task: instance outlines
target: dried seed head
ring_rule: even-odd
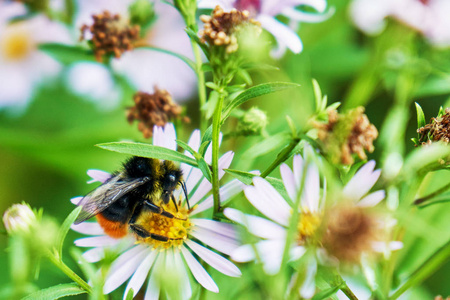
[[[377,138],[378,132],[375,126],[371,124],[364,112],[364,107],[359,107],[344,114],[338,114],[336,110],[332,110],[328,111],[328,123],[321,123],[317,122],[313,124],[318,130],[318,137],[324,145],[324,147],[335,163],[350,164],[354,163],[353,155],[355,154],[362,160],[368,159],[365,151],[372,152],[374,151],[373,141]]]
[[[174,102],[170,94],[165,90],[160,90],[156,87],[154,87],[155,92],[151,94],[143,92],[138,92],[134,95],[133,99],[136,105],[128,109],[127,116],[127,120],[131,125],[136,119],[138,122],[138,128],[143,134],[145,138],[151,138],[153,129],[154,125],[162,127],[171,120],[179,118],[184,122],[189,123],[190,121],[188,117],[181,117],[182,110],[180,106]]]
[[[94,22],[92,26],[84,25],[81,28],[81,35],[80,40],[85,40],[85,31],[89,31],[92,35],[91,43],[94,50],[97,61],[101,62],[103,57],[103,56],[112,54],[118,59],[125,51],[129,51],[134,48],[134,44],[139,38],[140,27],[137,25],[131,26],[127,20],[123,20],[118,14],[113,15],[107,11],[105,11],[101,14],[93,15]]]
[[[421,135],[420,140],[423,144],[428,144],[432,142],[439,141],[446,143],[450,143],[450,108],[446,108],[445,112],[442,116],[435,118],[431,118],[430,123],[418,129],[417,132]]]
[[[363,252],[367,252],[372,250],[373,242],[381,240],[383,230],[377,223],[377,217],[367,209],[361,208],[350,204],[349,206],[335,207],[330,211],[327,219],[328,221],[322,243],[324,247],[331,255],[344,262],[358,262]]]
[[[223,11],[223,10],[220,6],[216,6],[211,16],[203,15],[199,18],[204,24],[204,29],[199,32],[202,42],[217,46],[225,46],[227,54],[237,51],[238,47],[237,40],[235,34],[247,25],[255,25],[259,27],[260,23],[249,17],[249,11],[240,11],[233,9],[228,13]]]

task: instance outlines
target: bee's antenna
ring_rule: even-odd
[[[177,212],[178,212],[178,208],[174,194],[172,193],[171,195],[171,199],[175,206]]]
[[[181,182],[181,183],[183,191],[185,195],[186,202],[189,210],[190,210],[190,206],[188,196],[186,185],[184,181]]]

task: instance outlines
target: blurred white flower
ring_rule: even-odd
[[[446,0],[354,0],[350,7],[351,16],[355,24],[362,30],[369,34],[377,34],[383,31],[386,25],[386,18],[391,17],[409,26],[422,33],[433,45],[444,47],[450,46],[450,1]]]
[[[196,76],[193,70],[178,58],[156,51],[136,48],[125,53],[118,59],[113,59],[112,64],[114,70],[126,76],[137,90],[149,93],[154,93],[154,86],[169,91],[177,102],[188,100],[196,92]],[[148,45],[168,50],[193,58],[190,41],[184,30],[185,25],[183,20],[174,7],[160,1],[151,1],[154,5],[156,19],[148,30],[144,39]],[[93,24],[92,15],[102,13],[106,10],[114,14],[118,14],[128,19],[128,7],[134,1],[126,0],[79,0],[79,8],[75,24],[79,28],[84,24],[89,25]]]
[[[94,247],[83,254],[84,258],[90,262],[100,261],[104,256],[104,252],[112,248],[122,254],[114,261],[107,275],[103,293],[107,294],[115,290],[129,279],[124,295],[132,288],[135,296],[139,291],[147,277],[149,278],[145,299],[158,299],[161,291],[161,282],[168,282],[160,278],[166,274],[176,277],[178,292],[182,299],[189,299],[192,295],[192,290],[189,282],[188,269],[203,287],[214,292],[219,292],[218,287],[210,276],[194,256],[193,253],[199,257],[213,268],[226,275],[236,277],[241,275],[239,269],[231,262],[197,242],[198,241],[225,254],[230,254],[239,246],[238,239],[238,234],[233,225],[207,219],[195,218],[196,214],[213,206],[213,196],[206,196],[212,189],[211,183],[205,179],[200,170],[185,164],[181,164],[187,190],[190,194],[189,203],[193,209],[187,210],[183,192],[178,190],[175,195],[177,199],[181,199],[182,204],[179,208],[179,212],[185,214],[186,221],[173,220],[187,232],[184,240],[173,240],[166,242],[154,240],[137,241],[134,235],[130,234],[124,238],[116,239],[106,235],[102,227],[96,222],[87,222],[71,226],[73,230],[93,236],[76,240],[75,245],[82,247]],[[177,149],[175,128],[172,124],[167,124],[164,128],[158,127],[154,128],[153,144],[173,150]],[[242,191],[243,184],[234,179],[220,189],[221,200],[227,200]],[[230,166],[234,153],[230,151],[223,155],[219,160],[220,178],[224,175],[223,169]],[[105,182],[110,176],[107,172],[91,169],[88,173],[94,181]],[[201,140],[200,131],[196,130],[192,134],[188,144],[195,150],[199,149]],[[211,146],[207,152],[205,159],[209,164],[211,160]],[[71,202],[78,203],[81,197],[76,197]]]
[[[315,277],[318,263],[335,265],[339,262],[323,248],[320,234],[321,230],[326,224],[324,204],[326,187],[324,180],[322,196],[321,194],[319,169],[314,163],[305,161],[300,155],[295,155],[293,163],[293,171],[285,163],[281,166],[280,171],[286,191],[292,202],[288,203],[264,178],[257,177],[253,178],[253,185],[244,189],[247,198],[255,208],[269,219],[244,214],[236,209],[228,208],[223,213],[230,219],[245,226],[249,232],[262,239],[254,245],[249,244],[241,246],[233,252],[231,257],[237,262],[246,262],[260,258],[266,273],[275,274],[279,272],[281,265],[290,221],[293,210],[299,214],[299,221],[297,225],[297,232],[289,250],[289,261],[296,261],[308,251],[313,252],[306,266],[304,279],[299,288],[300,295],[304,298],[311,298],[315,291]],[[379,203],[384,197],[384,191],[377,191],[365,196],[376,182],[380,174],[379,170],[373,171],[375,164],[372,160],[362,167],[347,184],[342,191],[342,198],[353,203],[358,207],[371,207]],[[373,250],[383,252],[388,246],[398,250],[398,244],[382,244],[377,242],[373,244]],[[299,196],[300,198],[299,208],[293,208],[291,203],[296,203]],[[305,174],[304,183],[304,188],[301,195],[299,195],[302,183],[303,174]],[[255,248],[259,255],[254,253]]]
[[[11,22],[12,18],[19,17],[27,13],[25,8],[21,3],[1,1],[0,6],[0,109],[4,107],[9,107],[17,111],[22,111],[26,106],[38,84],[52,76],[56,75],[61,69],[61,65],[49,56],[37,49],[38,44],[51,42],[66,43],[71,43],[69,31],[61,24],[48,20],[44,15],[37,15],[29,19]]]
[[[30,233],[30,229],[37,224],[37,218],[35,213],[27,203],[23,203],[21,204],[14,204],[4,212],[3,217],[3,222],[8,234],[15,234],[19,233],[19,234],[23,233],[27,234]]]
[[[94,102],[97,106],[103,110],[109,110],[113,109],[119,105],[121,94],[121,90],[115,86],[115,83],[111,73],[109,71],[103,64],[91,62],[81,62],[73,65],[68,69],[65,78],[66,85],[76,94],[90,101]]]
[[[296,32],[299,23],[302,22],[310,23],[321,22],[330,17],[334,12],[334,8],[329,9],[326,13],[327,4],[326,0],[282,0],[280,1],[266,0],[198,0],[198,8],[213,8],[217,5],[221,6],[226,12],[234,8],[241,10],[246,10],[250,12],[250,16],[261,23],[262,27],[275,37],[278,48],[272,51],[272,55],[278,58],[282,56],[288,47],[293,53],[300,53],[303,48],[302,42]],[[276,19],[277,14],[290,18],[291,24],[287,25]],[[307,12],[296,8],[299,6],[307,6],[318,12],[316,13]]]

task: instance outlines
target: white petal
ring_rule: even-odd
[[[385,198],[385,192],[384,190],[381,190],[371,193],[363,198],[362,200],[357,203],[357,206],[364,207],[371,207],[375,206],[381,201]]]
[[[291,261],[295,261],[301,258],[306,252],[306,248],[303,246],[297,246],[290,249],[290,259]]]
[[[213,292],[218,293],[219,291],[218,287],[210,276],[206,271],[201,265],[183,245],[181,248],[181,250],[187,264],[196,280],[205,288]]]
[[[103,183],[109,179],[110,177],[111,179],[111,174],[107,172],[100,170],[91,169],[87,171],[88,176],[89,176],[93,179],[87,182],[88,183],[99,182]]]
[[[234,261],[241,262],[248,262],[256,259],[255,253],[254,250],[254,246],[252,245],[246,244],[248,245],[243,245],[239,247],[232,253],[231,257]]]
[[[105,235],[106,236],[98,236],[79,239],[75,240],[75,245],[81,247],[100,247],[111,246],[116,245],[120,243],[120,239],[115,239]]]
[[[191,235],[207,245],[223,253],[230,255],[240,244],[234,239],[210,230],[196,226],[191,233]]]
[[[136,270],[146,256],[149,255],[151,250],[148,247],[139,245],[129,250],[121,255],[112,265],[108,275],[107,276],[103,290],[104,294],[108,294],[116,289],[126,281]],[[124,263],[123,259],[124,255],[128,258]],[[130,252],[134,254],[135,255],[130,255]]]
[[[148,275],[149,272],[157,256],[158,252],[156,251],[151,251],[138,267],[128,283],[124,294],[124,299],[126,299],[126,295],[127,295],[130,289],[133,289],[133,298],[138,293]]]
[[[230,219],[245,226],[252,234],[262,238],[273,239],[283,239],[286,235],[286,229],[273,222],[263,218],[244,214],[238,210],[230,208],[226,208],[224,211],[224,215]]]
[[[300,189],[303,175],[304,162],[302,156],[300,155],[295,155],[293,159],[293,170],[294,178],[296,185],[296,189],[298,190]]]
[[[293,8],[288,8],[284,9],[281,13],[289,18],[298,22],[316,23],[325,21],[333,15],[335,11],[334,7],[330,8],[328,12],[323,14],[306,12],[300,11]]]
[[[229,182],[220,188],[219,192],[220,196],[220,200],[222,204],[223,203],[230,199],[241,192],[243,189],[245,185],[240,181],[236,179],[234,179]],[[213,205],[213,195],[211,195],[208,197],[198,205],[196,209],[191,213],[191,217],[192,216],[198,213],[206,210],[212,207]]]
[[[392,251],[398,250],[403,248],[403,243],[399,241],[391,241],[390,243],[389,241],[388,248]]]
[[[200,130],[196,129],[198,130],[194,130],[189,139],[188,144],[190,147],[196,151],[198,151],[201,145],[201,134]],[[187,151],[185,151],[185,154],[191,157],[194,157]]]
[[[311,163],[308,168],[305,180],[304,191],[302,199],[305,203],[308,208],[311,212],[317,212],[319,208],[320,192],[320,183],[319,170],[315,164]]]
[[[180,276],[180,294],[186,299],[191,299],[192,295],[192,291],[190,283],[189,275],[187,273],[186,267],[183,261],[181,252],[179,249],[175,249],[174,254],[174,260],[173,265],[178,266],[177,271]]]
[[[103,259],[104,257],[104,248],[102,247],[98,247],[100,248],[93,248],[87,251],[82,254],[83,258],[88,262],[92,263],[97,262]]]
[[[264,266],[264,271],[270,275],[274,275],[278,273],[282,262],[282,258],[285,244],[285,240],[264,240],[257,243],[256,247]]]
[[[305,278],[305,279],[299,291],[302,297],[307,299],[312,298],[312,297],[315,293],[315,276],[317,272],[317,263],[315,259],[313,259],[308,262]]]
[[[75,205],[78,205],[80,203],[81,199],[85,198],[81,196],[78,197],[75,197],[70,199],[71,203]]]
[[[82,222],[84,223],[77,224],[73,224],[71,225],[71,229],[80,233],[90,235],[103,235],[105,234],[103,228],[96,222]]]
[[[144,298],[146,300],[159,300],[160,292],[160,286],[158,281],[158,277],[161,271],[160,271],[163,266],[163,261],[165,261],[166,254],[165,250],[164,252],[161,252],[150,275],[149,279],[148,284]]]
[[[289,196],[292,201],[295,202],[296,200],[297,194],[296,181],[295,183],[294,175],[291,169],[286,164],[282,164],[280,167],[280,172],[284,185]]]
[[[235,239],[239,238],[238,237],[235,226],[234,225],[216,221],[208,219],[192,219],[191,222],[195,225],[203,228],[231,238]]]
[[[287,227],[291,213],[291,208],[278,192],[264,179],[259,177],[254,177],[253,180],[254,186],[250,186],[245,188],[244,192],[247,198],[252,204],[256,208],[262,213],[274,221]]]
[[[273,35],[277,41],[278,44],[286,45],[292,52],[297,53],[301,53],[303,46],[299,37],[296,33],[285,24],[282,23],[274,18],[270,17],[266,15],[260,15],[257,19],[261,24],[261,26]]]
[[[187,239],[186,243],[199,257],[211,266],[220,272],[228,276],[237,277],[241,276],[240,270],[232,263],[223,257],[212,251],[192,241],[188,240]]]
[[[344,196],[349,200],[358,201],[371,189],[378,179],[380,175],[380,170],[373,171],[376,162],[372,160],[365,164],[352,178],[346,185],[343,190]]]

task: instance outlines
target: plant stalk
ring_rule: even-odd
[[[285,161],[290,157],[291,153],[300,141],[300,139],[298,138],[294,138],[290,143],[289,145],[285,147],[282,151],[277,157],[275,161],[261,174],[261,177],[265,178],[266,177],[281,164]]]
[[[218,163],[219,157],[219,143],[220,129],[220,125],[222,110],[223,103],[225,95],[223,91],[221,91],[215,109],[213,116],[212,141],[212,183],[214,204],[213,219],[220,210],[220,203],[219,180],[219,167]]]

